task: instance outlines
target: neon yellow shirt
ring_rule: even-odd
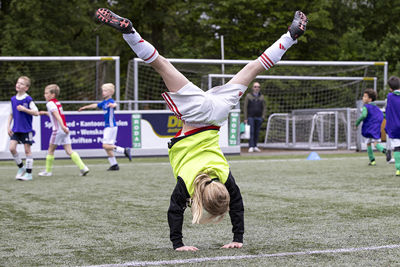
[[[193,182],[199,173],[207,173],[212,178],[219,178],[221,183],[225,184],[229,174],[229,165],[220,148],[219,143],[219,137],[218,130],[206,130],[185,137],[173,144],[173,145],[169,150],[169,157],[175,178],[181,177],[185,183],[187,189],[190,196],[192,196],[194,192]]]

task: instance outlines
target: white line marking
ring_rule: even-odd
[[[153,261],[136,261],[119,264],[115,264],[93,265],[87,267],[113,267],[134,266],[167,265],[186,264],[213,261],[238,260],[243,259],[265,258],[278,257],[295,256],[308,255],[319,254],[342,253],[346,253],[368,251],[375,250],[400,248],[400,244],[394,244],[392,245],[377,246],[369,247],[349,248],[335,249],[323,250],[292,252],[286,252],[271,254],[248,255],[234,256],[222,256],[216,257],[194,258],[173,260]]]
[[[239,163],[257,163],[280,162],[289,162],[308,161],[304,158],[290,159],[258,159],[250,160],[252,159],[246,160],[228,160],[228,163],[236,164]],[[128,166],[130,165],[135,166],[146,165],[144,166],[150,165],[154,166],[155,164],[160,165],[170,165],[170,162],[134,162],[130,163],[119,163],[120,166]],[[323,158],[320,160],[344,160],[359,159],[363,159],[366,157],[338,157],[336,158]],[[76,165],[71,164],[63,165],[59,165],[58,166],[56,162],[53,168],[65,168],[76,167]],[[88,164],[89,167],[108,167],[109,165],[106,161],[104,164],[100,163],[96,164]],[[10,165],[8,166],[0,166],[0,170],[3,169],[14,169],[18,168],[14,165]],[[46,166],[44,165],[35,164],[34,167],[40,168]]]

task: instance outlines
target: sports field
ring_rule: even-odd
[[[222,245],[231,241],[232,236],[229,216],[217,225],[190,225],[191,213],[187,209],[183,231],[185,244],[199,247],[199,252],[177,252],[172,249],[166,215],[175,181],[167,158],[135,158],[132,163],[120,158],[121,171],[117,172],[106,172],[108,161],[104,159],[85,160],[91,170],[87,177],[79,177],[77,169],[70,160],[55,160],[54,177],[39,177],[35,175],[33,181],[19,182],[14,179],[16,168],[12,161],[0,162],[0,266],[86,266],[91,265],[134,266],[157,265],[224,266],[291,266],[295,265],[316,266],[383,266],[400,265],[400,178],[395,176],[394,165],[388,165],[383,157],[377,156],[377,167],[369,167],[366,153],[321,155],[322,161],[307,161],[305,155],[275,156],[232,156],[228,157],[236,181],[241,189],[245,206],[245,243],[242,249],[219,249]],[[35,160],[34,175],[44,166],[44,161]]]

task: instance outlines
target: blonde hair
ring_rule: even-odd
[[[58,97],[60,92],[60,89],[58,85],[56,84],[49,84],[51,85],[47,85],[45,88],[45,92],[47,89],[51,94],[55,94],[55,97]]]
[[[17,79],[21,79],[25,80],[27,88],[28,87],[30,87],[31,83],[31,79],[29,77],[25,76],[21,76]]]
[[[192,210],[193,217],[192,224],[201,224],[213,222],[213,223],[217,223],[221,221],[228,210],[229,210],[230,196],[224,184],[218,181],[216,181],[210,178],[209,174],[205,173],[201,173],[195,178],[194,185],[194,191],[191,210]],[[207,216],[203,216],[203,209],[208,212]]]
[[[102,85],[102,89],[108,90],[112,92],[113,95],[115,91],[115,87],[114,84],[110,83],[106,83]]]

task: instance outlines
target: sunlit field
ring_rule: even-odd
[[[245,206],[245,240],[243,248],[226,250],[219,247],[232,240],[231,226],[229,216],[217,225],[192,225],[190,209],[186,211],[183,229],[184,244],[199,247],[198,252],[177,252],[173,250],[169,237],[167,214],[169,199],[175,183],[167,158],[134,158],[131,163],[123,159],[119,159],[121,170],[117,172],[107,172],[107,159],[90,159],[85,161],[91,170],[87,177],[80,177],[72,161],[56,159],[52,177],[38,177],[37,173],[44,168],[44,161],[36,160],[34,164],[34,180],[26,182],[15,181],[16,166],[12,161],[0,161],[0,266],[79,266],[120,264],[124,266],[162,265],[219,266],[272,266],[299,265],[312,266],[375,265],[392,266],[400,263],[400,177],[396,177],[394,165],[388,165],[383,157],[377,157],[377,167],[369,167],[366,153],[320,155],[322,160],[308,161],[304,155],[278,156],[228,156],[232,172],[242,192]]]

